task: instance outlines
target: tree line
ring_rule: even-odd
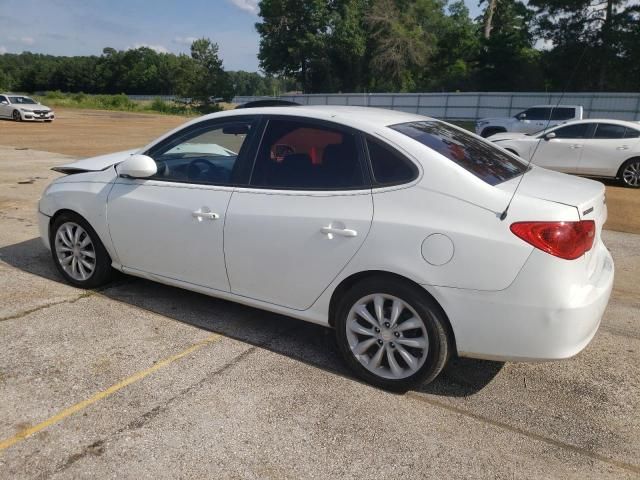
[[[106,47],[100,56],[55,56],[26,52],[19,54],[0,54],[0,91],[39,92],[49,91],[78,92],[93,94],[122,94],[174,95],[196,99],[221,98],[227,100],[236,95],[277,95],[295,88],[295,81],[252,72],[238,71],[225,71],[218,53],[218,45],[204,37],[193,42],[190,55],[157,52],[147,47],[138,48],[122,51]]]
[[[472,19],[463,1],[426,0],[263,0],[259,4],[260,21],[255,25],[261,37],[259,56],[261,68],[271,74],[295,77],[306,92],[421,91],[527,91],[562,90],[566,87],[574,91],[637,91],[640,86],[640,6],[636,0],[530,0],[526,3],[518,0],[479,0],[484,14]]]
[[[194,41],[189,55],[157,52],[145,47],[122,51],[106,47],[100,56],[63,57],[30,53],[0,55],[0,90],[35,92],[52,90],[92,93],[167,94],[204,99],[212,96],[227,99],[235,95],[277,95],[294,89],[310,93],[400,91],[560,91],[566,88],[573,91],[638,91],[640,87],[640,4],[635,0],[499,0],[479,0],[484,14],[472,19],[463,0],[261,0],[259,4],[259,21],[256,28],[260,36],[259,61],[263,73],[225,71],[215,43],[206,38]]]

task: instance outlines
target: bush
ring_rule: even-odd
[[[110,110],[134,110],[137,108],[137,104],[133,101],[128,98],[125,94],[120,94],[116,95],[97,95],[93,97],[93,99],[97,107]]]
[[[59,90],[54,90],[56,91],[47,91],[44,97],[48,100],[54,100],[63,99],[67,98],[67,94],[63,93]]]

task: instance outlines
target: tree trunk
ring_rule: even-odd
[[[602,45],[599,78],[599,90],[602,91],[606,89],[607,85],[607,75],[610,64],[609,60],[611,53],[610,44],[612,15],[613,15],[613,0],[607,0],[607,4],[604,22],[602,28],[602,32],[601,36],[602,40]]]
[[[485,12],[484,36],[485,39],[489,39],[493,25],[492,26],[493,17],[497,3],[497,0],[489,0],[489,3]]]

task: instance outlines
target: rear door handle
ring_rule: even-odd
[[[212,212],[207,209],[203,208],[202,208],[192,212],[192,216],[200,221],[204,219],[213,220],[219,219],[220,218],[219,214]]]
[[[321,232],[329,236],[331,239],[333,235],[337,235],[347,237],[356,237],[358,233],[356,230],[350,229],[346,229],[335,228],[329,226],[321,228]]]

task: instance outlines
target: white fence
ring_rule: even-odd
[[[366,106],[399,110],[450,120],[475,120],[479,118],[512,116],[525,109],[534,105],[547,104],[582,105],[585,118],[610,118],[624,120],[640,120],[640,93],[567,93],[563,95],[559,93],[515,92],[467,92],[463,93],[413,93],[409,94],[387,93],[357,94],[328,94],[284,95],[276,98],[293,101],[305,105],[337,105]],[[272,97],[238,96],[232,102],[240,103]]]

